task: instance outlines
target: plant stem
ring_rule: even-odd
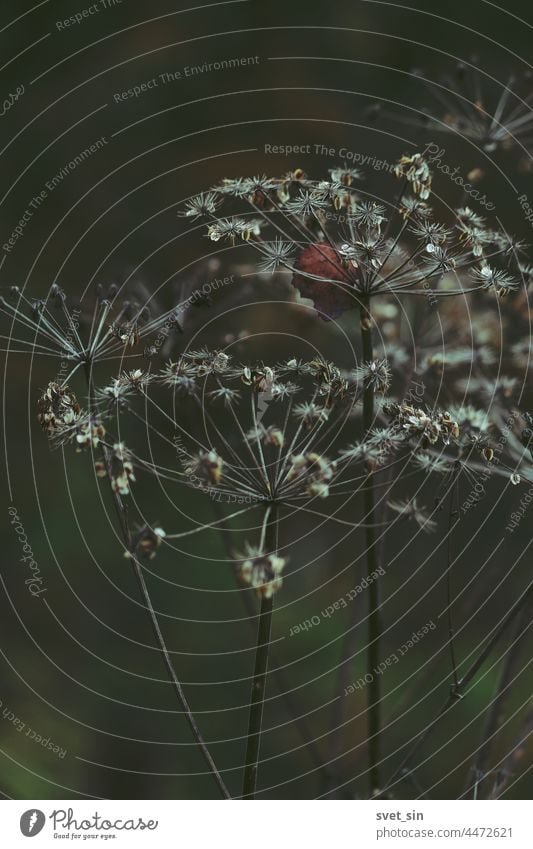
[[[194,738],[223,797],[230,799],[231,797],[206,745],[187,700],[180,682],[177,676],[154,610],[141,566],[137,560],[132,542],[128,513],[120,495],[112,486],[108,453],[101,443],[99,447],[105,466],[115,508],[121,529],[124,543],[133,565],[134,573],[138,583],[145,606],[149,615],[154,634],[171,682]],[[93,395],[92,372],[90,363],[85,363],[85,371],[88,387],[89,408],[92,412],[92,399]]]
[[[149,614],[154,634],[175,692],[177,696],[194,738],[223,797],[230,799],[231,797],[206,745],[187,700],[180,682],[176,674],[158,622],[157,616],[153,607],[141,566],[133,556],[133,567],[146,608]]]
[[[267,597],[263,595],[261,599],[253,680],[251,689],[249,719],[242,797],[246,799],[255,799],[264,702],[268,665],[273,608],[273,596]],[[265,512],[265,548],[263,553],[268,554],[276,553],[277,547],[278,511],[277,504],[271,504]]]
[[[271,673],[280,697],[286,705],[287,713],[295,728],[299,733],[317,772],[322,772],[325,778],[327,770],[322,761],[321,755],[305,716],[300,714],[300,710],[295,700],[291,695],[291,683],[276,660],[276,653],[271,649],[270,656],[276,668]],[[239,594],[246,612],[250,626],[254,629],[254,622],[256,618],[256,606],[250,592],[241,588],[238,570],[234,568],[233,573],[240,590]],[[231,529],[226,521],[221,521],[219,525],[220,535],[230,563],[234,558],[234,552],[231,540]],[[222,518],[223,514],[215,500],[213,506],[214,512],[218,519]]]
[[[509,693],[520,652],[522,640],[526,633],[530,620],[530,608],[526,605],[522,610],[511,636],[509,646],[503,663],[493,699],[484,726],[480,744],[472,771],[472,779],[467,787],[467,791],[471,789],[475,796],[481,794],[481,789],[484,783],[494,741]]]
[[[450,494],[449,509],[448,535],[447,542],[447,566],[446,575],[447,597],[447,607],[448,639],[452,670],[453,684],[454,689],[457,691],[459,684],[455,648],[452,608],[453,604],[452,579],[452,534],[456,523],[459,519],[459,511],[456,502],[458,494],[458,480],[461,466],[459,460],[456,460],[452,474],[452,482]]]
[[[464,675],[459,681],[457,689],[453,688],[445,701],[434,718],[416,738],[412,747],[385,785],[384,790],[390,789],[400,776],[406,777],[411,770],[407,769],[422,746],[430,736],[440,721],[462,696],[465,689],[473,679],[516,616],[520,614],[526,606],[533,595],[533,581],[501,621],[486,645]]]
[[[375,537],[375,498],[373,473],[369,472],[363,484],[366,546],[367,576],[369,580],[368,596],[369,602],[368,619],[367,673],[372,677],[368,689],[367,711],[368,715],[369,796],[373,797],[380,789],[380,774],[379,770],[381,717],[381,677],[373,672],[378,668],[380,655],[381,624],[380,607],[380,586],[378,578],[371,578],[378,568],[378,560]],[[362,345],[363,363],[373,362],[372,327],[369,297],[360,302],[360,322]],[[374,389],[370,380],[366,382],[363,397],[363,421],[364,439],[374,424]]]

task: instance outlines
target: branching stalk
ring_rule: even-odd
[[[465,690],[477,674],[509,626],[529,603],[533,595],[533,581],[511,608],[500,623],[483,649],[464,675],[459,680],[457,689],[452,689],[449,695],[434,718],[416,738],[411,748],[403,759],[386,784],[384,790],[393,786],[400,777],[406,777],[413,770],[410,766],[416,755],[421,748],[427,741],[441,720],[464,694]]]
[[[381,710],[381,677],[373,672],[378,668],[380,656],[381,625],[380,604],[380,585],[377,577],[372,577],[378,568],[378,556],[375,535],[375,497],[373,472],[369,472],[363,484],[364,507],[366,527],[365,532],[369,606],[368,610],[367,655],[367,672],[371,678],[367,691],[369,775],[369,796],[373,797],[380,789],[380,774],[379,770],[380,754]],[[360,320],[363,362],[367,363],[373,361],[372,326],[369,299],[364,299],[360,305]],[[374,423],[374,387],[369,379],[364,387],[363,402],[363,418],[364,438],[366,438]]]
[[[108,454],[104,446],[100,444],[101,455],[107,471],[107,476],[123,538],[124,544],[129,555],[147,612],[148,612],[155,637],[172,685],[197,745],[223,797],[227,799],[232,798],[213,760],[202,736],[176,673],[153,607],[141,566],[137,559],[132,540],[127,510],[119,493],[113,489]],[[85,373],[88,385],[89,409],[92,409],[92,400],[93,392],[91,363],[85,363]]]
[[[485,789],[484,784],[488,767],[490,763],[492,750],[507,700],[509,696],[521,648],[530,623],[531,607],[525,606],[517,619],[511,636],[508,650],[504,660],[496,687],[493,700],[487,715],[483,730],[480,744],[472,771],[472,778],[466,791],[471,789],[478,798]]]
[[[447,604],[448,641],[452,671],[453,687],[456,692],[459,684],[455,646],[453,618],[452,564],[452,542],[453,530],[459,518],[459,512],[457,503],[458,497],[458,482],[461,465],[459,459],[454,465],[450,495],[449,508],[449,515],[447,545],[447,568],[446,572]]]
[[[255,799],[263,713],[267,676],[273,609],[273,596],[262,595],[258,626],[257,640],[254,671],[251,692],[248,730],[242,796],[246,799]],[[264,531],[264,554],[274,554],[277,549],[278,515],[278,504],[272,504],[265,510]]]
[[[301,715],[300,711],[290,692],[291,685],[279,664],[276,661],[275,651],[271,650],[270,657],[276,667],[272,674],[277,689],[285,705],[294,727],[298,731],[316,770],[326,774],[326,768],[323,764],[321,754],[314,740],[313,735],[304,715]],[[234,559],[234,553],[231,541],[231,530],[216,501],[213,504],[214,511],[219,521],[220,535],[230,562]],[[249,624],[253,628],[256,617],[256,607],[249,591],[241,591],[239,594],[246,612]],[[234,569],[234,577],[239,583],[238,570]]]

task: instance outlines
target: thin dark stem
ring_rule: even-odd
[[[250,701],[249,720],[242,797],[246,799],[255,799],[264,702],[266,687],[273,609],[273,596],[262,595],[258,626],[255,662]],[[265,524],[266,528],[264,554],[276,553],[277,548],[278,512],[278,504],[272,504],[267,509],[265,515]]]
[[[171,682],[194,738],[223,797],[227,799],[231,797],[203,739],[176,673],[153,607],[141,566],[136,558],[129,524],[128,513],[120,495],[112,486],[109,458],[106,448],[100,444],[100,449],[103,461],[107,470],[107,479],[109,483],[118,520],[120,525],[125,546],[130,556],[135,576],[137,580],[146,609],[149,615],[154,634]],[[89,407],[91,411],[93,391],[91,363],[85,363],[85,373],[88,386]]]
[[[343,712],[344,698],[338,698],[334,704],[332,730],[330,737],[329,758],[329,763],[326,776],[328,780],[325,786],[326,791],[334,791],[336,787],[337,771],[330,765],[341,755],[339,741],[341,728],[343,721]],[[349,661],[354,657],[356,649],[358,636],[356,627],[352,626],[346,634],[343,641],[341,661],[339,668],[337,688],[336,692],[343,694],[348,686],[350,673]],[[377,559],[380,564],[384,563],[385,557],[385,550],[386,534],[382,534],[379,546]],[[388,508],[386,500],[382,510],[381,526],[386,525]],[[384,485],[389,489],[392,469],[390,467],[387,472],[387,479]]]
[[[381,724],[381,678],[373,672],[379,665],[379,645],[381,633],[380,608],[380,588],[376,574],[379,559],[376,545],[374,524],[376,523],[374,481],[373,474],[368,473],[362,486],[366,527],[365,532],[369,609],[367,651],[367,672],[372,678],[367,690],[367,715],[369,778],[369,796],[374,797],[379,789],[380,734]],[[341,650],[341,657],[338,669],[337,695],[332,714],[332,729],[330,733],[329,760],[335,762],[341,755],[340,737],[343,720],[344,693],[348,683],[350,657],[354,655],[357,635],[354,625],[345,634]],[[370,297],[360,295],[359,300],[363,364],[373,361],[372,322],[370,310]],[[363,401],[363,439],[367,436],[374,423],[374,388],[369,382],[364,386]],[[336,770],[329,765],[326,787],[327,792],[335,790]]]
[[[526,605],[522,610],[512,634],[509,647],[503,663],[492,703],[488,712],[481,737],[480,746],[472,770],[472,776],[466,791],[472,789],[475,798],[479,796],[482,790],[495,738],[509,693],[520,652],[523,637],[526,633],[531,609]]]
[[[457,689],[453,688],[445,701],[434,718],[417,738],[411,748],[386,784],[384,790],[390,788],[400,776],[406,776],[411,770],[407,769],[420,749],[430,736],[440,721],[463,695],[464,691],[473,679],[516,616],[520,614],[529,601],[533,594],[533,581],[523,594],[511,608],[499,625],[486,645],[464,675],[459,681]]]
[[[447,546],[447,566],[446,575],[448,639],[452,671],[454,689],[457,690],[459,684],[454,637],[453,614],[452,568],[452,542],[453,530],[459,518],[459,512],[457,503],[458,495],[458,479],[461,466],[460,461],[456,461],[452,474],[452,482],[450,494]]]
[[[378,566],[378,556],[375,537],[375,498],[373,473],[369,472],[363,485],[365,520],[367,575],[369,581],[368,594],[369,603],[368,616],[367,672],[371,677],[367,692],[369,771],[369,794],[371,798],[380,790],[380,773],[379,768],[380,752],[381,710],[381,677],[374,672],[379,667],[381,634],[380,597],[380,585],[376,573]],[[363,363],[373,361],[372,326],[369,299],[364,299],[360,305],[360,320]],[[374,389],[371,381],[367,381],[364,388],[363,401],[363,420],[364,438],[368,435],[374,423]]]
[[[287,712],[299,734],[309,753],[316,770],[326,772],[319,750],[315,742],[310,728],[304,716],[300,715],[300,711],[290,692],[291,684],[276,660],[275,652],[271,650],[270,656],[275,668],[272,672],[272,676],[280,695],[286,706]],[[257,617],[255,603],[249,590],[239,592],[251,627],[254,628],[254,622]],[[230,562],[233,558],[232,533],[229,524],[225,521],[221,521],[219,525],[220,535]],[[222,520],[223,514],[215,500],[213,506],[216,517]],[[234,569],[234,575],[237,582],[239,581],[238,570]]]
[[[206,745],[187,700],[180,682],[176,674],[160,628],[156,614],[152,604],[141,566],[133,556],[133,567],[146,608],[149,614],[154,634],[174,689],[192,733],[193,737],[205,760],[210,771],[214,778],[223,797],[230,799],[231,797]]]

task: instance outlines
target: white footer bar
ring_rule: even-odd
[[[222,849],[284,849],[288,847],[331,849],[367,849],[372,846],[417,849],[463,846],[467,848],[531,849],[533,842],[530,803],[517,801],[290,801],[224,802],[153,800],[117,801],[32,801],[0,801],[0,823],[1,845],[9,848],[21,846],[48,847],[68,844],[131,847],[203,847]]]

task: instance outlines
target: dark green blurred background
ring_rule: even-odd
[[[27,91],[1,120],[2,244],[6,241],[33,197],[72,158],[103,135],[108,143],[50,192],[1,268],[0,283],[23,285],[31,296],[43,296],[55,280],[73,295],[111,282],[158,292],[157,301],[167,308],[191,277],[205,283],[213,277],[205,258],[219,249],[176,215],[182,201],[226,176],[279,173],[299,165],[318,178],[343,161],[325,156],[283,157],[265,153],[265,144],[322,144],[392,159],[436,137],[404,122],[369,120],[368,107],[381,98],[421,108],[431,99],[408,72],[422,66],[430,77],[453,69],[456,60],[472,58],[498,82],[531,60],[531,3],[513,0],[503,11],[486,2],[417,3],[415,7],[369,2],[220,2],[194,12],[178,2],[126,0],[62,31],[55,24],[91,4],[50,1],[2,31],[2,98],[23,84]],[[11,353],[4,366],[5,440],[11,496],[5,479],[2,561],[1,652],[0,790],[8,797],[217,798],[217,793],[179,715],[116,533],[107,492],[101,497],[87,455],[51,453],[34,415],[37,393],[58,372],[56,362]],[[239,794],[254,640],[219,537],[211,531],[186,543],[179,557],[165,550],[149,566],[148,581],[176,666],[206,738],[233,794]],[[349,608],[305,634],[289,639],[289,629],[338,599],[364,574],[362,535],[344,536],[335,525],[318,529],[302,519],[280,529],[292,561],[275,617],[276,663],[283,666],[297,713],[305,716],[320,760],[327,761],[331,708],[342,637],[354,614]],[[213,307],[192,321],[182,344],[218,343],[242,330],[261,335],[239,349],[240,355],[275,360],[294,351],[290,333],[346,365],[351,357],[342,329],[354,340],[350,316],[335,329],[296,304],[268,303],[293,299],[283,284],[244,279],[237,290],[215,292]],[[462,523],[457,536],[466,546],[456,577],[460,616],[470,620],[458,639],[460,658],[468,657],[494,620],[524,591],[531,569],[529,519],[509,538],[496,563],[489,558],[501,528],[475,537],[476,518]],[[425,726],[447,693],[446,628],[440,626],[384,677],[386,775],[400,762],[397,751]],[[388,573],[384,588],[385,656],[443,608],[443,552],[430,537],[401,552],[412,531],[401,526],[387,542]],[[414,784],[399,785],[397,795],[411,798],[430,786],[432,797],[454,798],[462,792],[482,710],[494,686],[498,667],[490,662],[477,685],[435,735]],[[266,709],[260,782],[265,798],[311,798],[325,792],[324,780],[272,680]],[[531,194],[531,176],[516,172],[513,154],[501,154],[493,165],[468,144],[444,136],[448,159],[466,171],[481,164],[500,216],[518,235],[529,236],[508,179]],[[341,758],[334,773],[353,795],[365,794],[365,692],[347,697]],[[114,95],[168,72],[241,55],[259,57],[257,64],[162,83],[135,99],[116,103]],[[45,581],[47,607],[28,593],[6,507],[15,504]],[[502,757],[521,733],[531,681],[526,668],[514,686],[496,752]],[[176,531],[189,526],[163,497],[155,481],[143,481],[134,495],[146,518]],[[217,275],[246,270],[252,254],[244,246],[222,253]],[[183,491],[182,506],[196,519],[213,520],[211,505],[200,492]],[[364,672],[365,595],[357,599],[358,646],[350,681]],[[525,799],[532,791],[527,749],[509,796]],[[26,11],[29,5],[3,1],[1,27]],[[24,734],[29,728],[67,751],[62,759]],[[474,612],[501,580],[501,587],[477,616]],[[504,526],[512,503],[501,510]],[[27,727],[18,732],[11,714]],[[290,539],[304,537],[291,551]]]

